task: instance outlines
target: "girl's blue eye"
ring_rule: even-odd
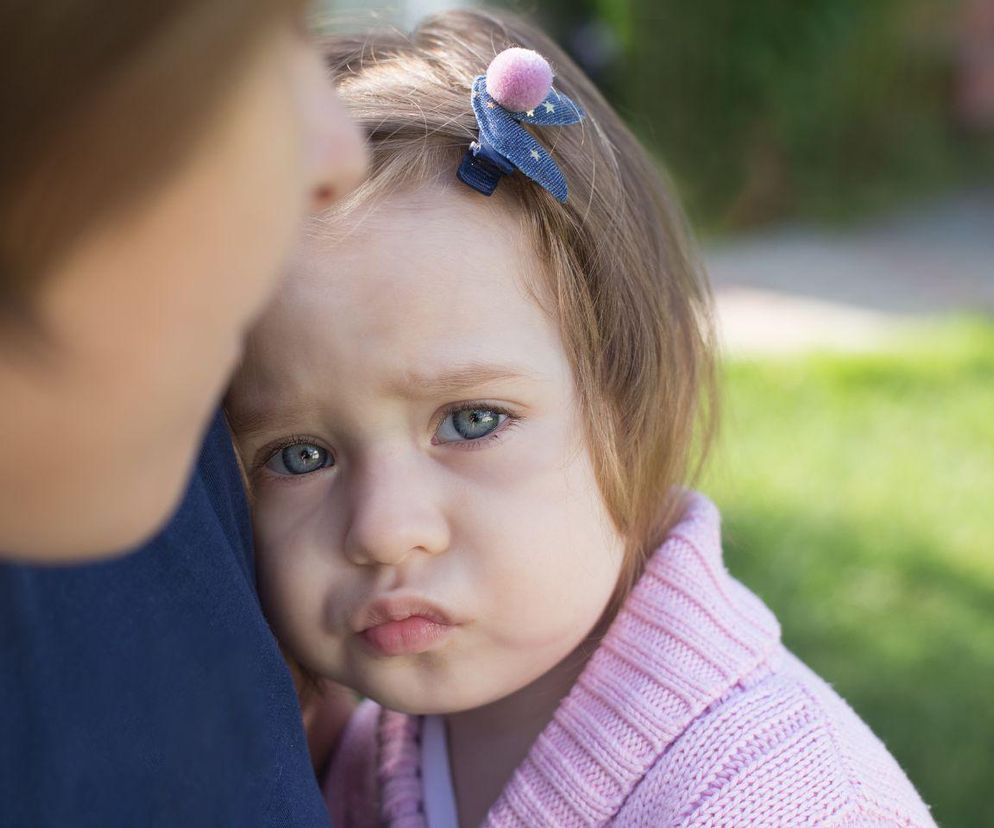
[[[506,421],[508,415],[493,410],[472,408],[454,411],[448,414],[438,428],[436,435],[440,442],[448,442],[469,441],[482,438],[493,432]]]
[[[330,453],[326,449],[311,443],[298,442],[285,447],[273,455],[265,466],[277,474],[298,476],[307,474],[320,469],[334,465],[334,461]]]

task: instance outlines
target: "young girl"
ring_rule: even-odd
[[[340,95],[370,136],[373,164],[370,182],[311,233],[275,306],[255,331],[229,400],[229,412],[254,491],[260,585],[265,608],[286,649],[306,671],[344,683],[368,697],[349,723],[324,782],[334,826],[395,826],[932,825],[929,813],[884,747],[835,694],[782,646],[775,618],[722,567],[718,512],[705,498],[681,489],[707,439],[712,377],[708,293],[675,204],[645,153],[581,72],[545,37],[511,18],[461,11],[436,17],[408,37],[393,34],[334,40],[328,48]],[[552,91],[542,59],[503,48],[523,47],[548,57],[557,74]]]

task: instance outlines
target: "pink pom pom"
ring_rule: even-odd
[[[499,104],[506,109],[513,112],[527,112],[539,106],[549,94],[552,85],[553,73],[548,61],[535,51],[515,47],[504,50],[493,59],[486,72],[486,86],[488,94]]]

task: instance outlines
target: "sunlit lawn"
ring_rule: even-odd
[[[882,738],[916,784],[941,826],[994,826],[994,327],[967,319],[926,330],[886,354],[802,357],[731,362],[725,369],[724,435],[704,487],[723,509],[728,567],[773,608],[783,624],[785,643],[832,683]]]

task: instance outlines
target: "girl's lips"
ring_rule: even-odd
[[[374,651],[380,655],[391,656],[417,654],[429,650],[446,637],[457,625],[447,613],[429,602],[419,598],[396,596],[377,600],[367,605],[354,619],[352,626],[359,638]]]
[[[441,624],[420,615],[412,615],[402,620],[390,621],[365,629],[360,635],[365,642],[380,654],[387,656],[409,655],[422,653],[430,649],[454,629],[451,625]]]

